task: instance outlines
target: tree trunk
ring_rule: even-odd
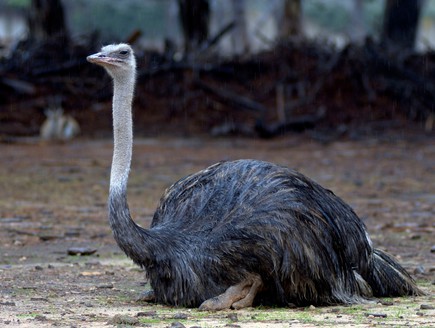
[[[232,3],[234,15],[234,19],[236,24],[234,30],[232,34],[232,41],[234,53],[238,55],[248,54],[250,49],[249,45],[249,41],[247,29],[246,14],[246,0],[232,0]]]
[[[384,15],[384,19],[382,35],[382,42],[395,45],[401,48],[408,49],[413,49],[414,47],[417,30],[419,20],[419,16],[422,5],[422,0],[387,0]]]
[[[348,28],[348,35],[352,43],[363,42],[365,38],[367,33],[364,21],[363,12],[363,0],[352,0],[353,2],[351,8],[350,18],[350,22]]]
[[[208,39],[209,31],[210,9],[208,0],[178,0],[180,15],[180,19],[183,32],[185,48],[186,53],[190,53],[196,49]]]
[[[34,42],[40,43],[44,43],[48,41],[55,41],[64,45],[69,41],[69,37],[65,22],[64,10],[60,0],[31,0],[31,7],[29,17],[29,39]]]
[[[302,12],[301,4],[301,0],[284,0],[283,6],[283,12],[281,22],[278,27],[280,39],[284,40],[292,37],[300,35],[301,31],[301,10]]]

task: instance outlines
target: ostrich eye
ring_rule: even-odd
[[[128,54],[128,51],[126,50],[122,50],[124,51],[120,51],[119,54],[124,55]]]

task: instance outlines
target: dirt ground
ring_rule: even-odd
[[[240,158],[253,158],[271,161],[296,168],[340,196],[351,205],[365,222],[376,246],[393,253],[429,295],[416,298],[388,298],[364,305],[297,308],[260,308],[212,313],[182,308],[174,308],[135,301],[140,292],[148,288],[144,274],[130,262],[116,246],[107,223],[106,203],[112,147],[112,140],[78,140],[68,144],[43,144],[33,140],[12,144],[1,144],[0,189],[0,327],[106,327],[115,326],[168,327],[306,327],[318,326],[371,327],[380,325],[391,327],[435,327],[434,295],[435,287],[435,144],[433,135],[414,138],[369,138],[358,141],[339,141],[324,146],[305,136],[289,136],[269,141],[249,139],[140,139],[135,141],[134,157],[129,187],[129,198],[132,214],[141,225],[147,226],[163,190],[177,179],[217,161]]]

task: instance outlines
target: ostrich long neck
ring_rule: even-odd
[[[132,220],[127,201],[127,188],[128,176],[131,164],[133,139],[132,108],[131,108],[134,90],[135,78],[134,73],[129,76],[114,78],[113,115],[114,143],[114,149],[110,181],[109,206],[109,221],[116,240],[118,244],[124,252],[136,262],[149,258],[148,248],[146,242],[148,235],[147,230],[140,227]]]
[[[133,132],[132,128],[133,124],[132,119],[132,102],[134,90],[134,75],[124,79],[114,78],[113,113],[114,149],[110,182],[110,188],[111,192],[116,190],[126,194],[128,177],[130,169],[132,154],[133,136]]]
[[[114,145],[113,161],[111,171],[109,199],[109,222],[115,238],[119,246],[133,261],[142,266],[145,266],[167,247],[169,239],[174,237],[163,234],[161,231],[156,233],[151,230],[140,227],[132,220],[127,201],[127,190],[128,176],[131,164],[133,140],[132,107],[131,108],[134,91],[135,79],[134,71],[131,75],[122,77],[116,76],[114,80],[113,113]]]

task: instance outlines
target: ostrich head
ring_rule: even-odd
[[[89,62],[103,66],[112,78],[120,78],[133,75],[134,76],[136,69],[136,63],[134,54],[132,48],[127,44],[120,43],[122,44],[116,44],[108,45],[102,48],[100,52],[86,57]]]

